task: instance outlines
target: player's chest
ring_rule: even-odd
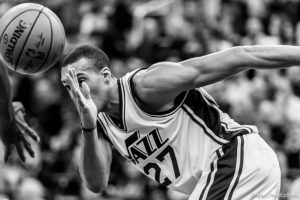
[[[170,143],[170,135],[166,134],[165,131],[160,130],[157,128],[153,128],[152,130],[148,131],[144,131],[138,130],[130,134],[123,142],[123,148],[124,156],[131,162],[136,165],[143,165],[143,163],[148,162],[154,158],[160,152]]]

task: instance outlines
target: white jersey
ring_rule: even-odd
[[[117,125],[110,116],[102,112],[98,114],[98,120],[105,135],[119,152],[133,164],[136,168],[147,176],[172,189],[185,194],[191,194],[195,187],[201,176],[202,170],[209,166],[211,158],[215,151],[224,145],[234,136],[258,131],[255,126],[241,125],[235,122],[219,109],[215,102],[203,88],[199,88],[184,92],[176,98],[174,107],[166,112],[156,113],[148,113],[138,106],[136,99],[132,78],[138,71],[143,69],[139,69],[127,74],[118,81],[121,109],[122,123]]]

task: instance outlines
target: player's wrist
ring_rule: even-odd
[[[95,128],[97,127],[97,118],[94,118],[82,116],[79,118],[81,118],[80,123],[81,123],[81,127],[88,128],[86,129]]]
[[[97,127],[95,126],[87,126],[81,125],[81,129],[83,133],[94,133]]]
[[[0,99],[0,111],[1,115],[0,116],[0,120],[1,124],[7,124],[14,123],[15,119],[14,109],[11,102],[10,103],[4,100]]]

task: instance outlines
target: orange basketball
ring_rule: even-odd
[[[61,22],[57,16],[49,9],[41,5],[32,3],[23,3],[12,8],[3,15],[0,20],[0,52],[3,59],[10,68],[22,74],[33,74],[42,72],[48,69],[55,64],[62,55],[65,43],[65,32]]]

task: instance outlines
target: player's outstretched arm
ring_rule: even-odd
[[[4,161],[7,162],[11,153],[14,147],[17,151],[19,156],[22,161],[25,162],[26,158],[24,153],[24,149],[28,152],[31,157],[34,157],[34,152],[29,141],[28,140],[27,136],[29,136],[36,141],[39,141],[39,138],[33,130],[27,124],[24,119],[25,110],[23,106],[20,102],[12,102],[11,86],[10,85],[8,76],[5,65],[0,59],[0,121],[0,138],[5,146],[5,150]]]
[[[74,69],[69,69],[62,77],[62,83],[67,89],[77,109],[81,122],[82,129],[83,135],[83,140],[81,154],[81,158],[79,166],[80,170],[80,174],[84,183],[90,191],[97,193],[101,192],[106,189],[110,172],[110,168],[112,157],[111,147],[109,143],[102,138],[98,138],[97,129],[97,109],[90,95],[90,91],[88,85],[83,81],[80,86],[76,75]]]
[[[170,62],[163,62],[155,64],[143,72],[137,74],[137,76],[134,80],[135,84],[135,88],[138,94],[139,98],[143,100],[146,104],[154,104],[163,105],[173,100],[181,92],[194,88],[208,85],[227,78],[237,73],[251,68],[256,69],[273,69],[289,67],[296,65],[300,65],[300,47],[284,45],[265,46],[261,45],[254,46],[242,46],[234,47],[230,49],[200,57],[197,57],[176,63]]]

